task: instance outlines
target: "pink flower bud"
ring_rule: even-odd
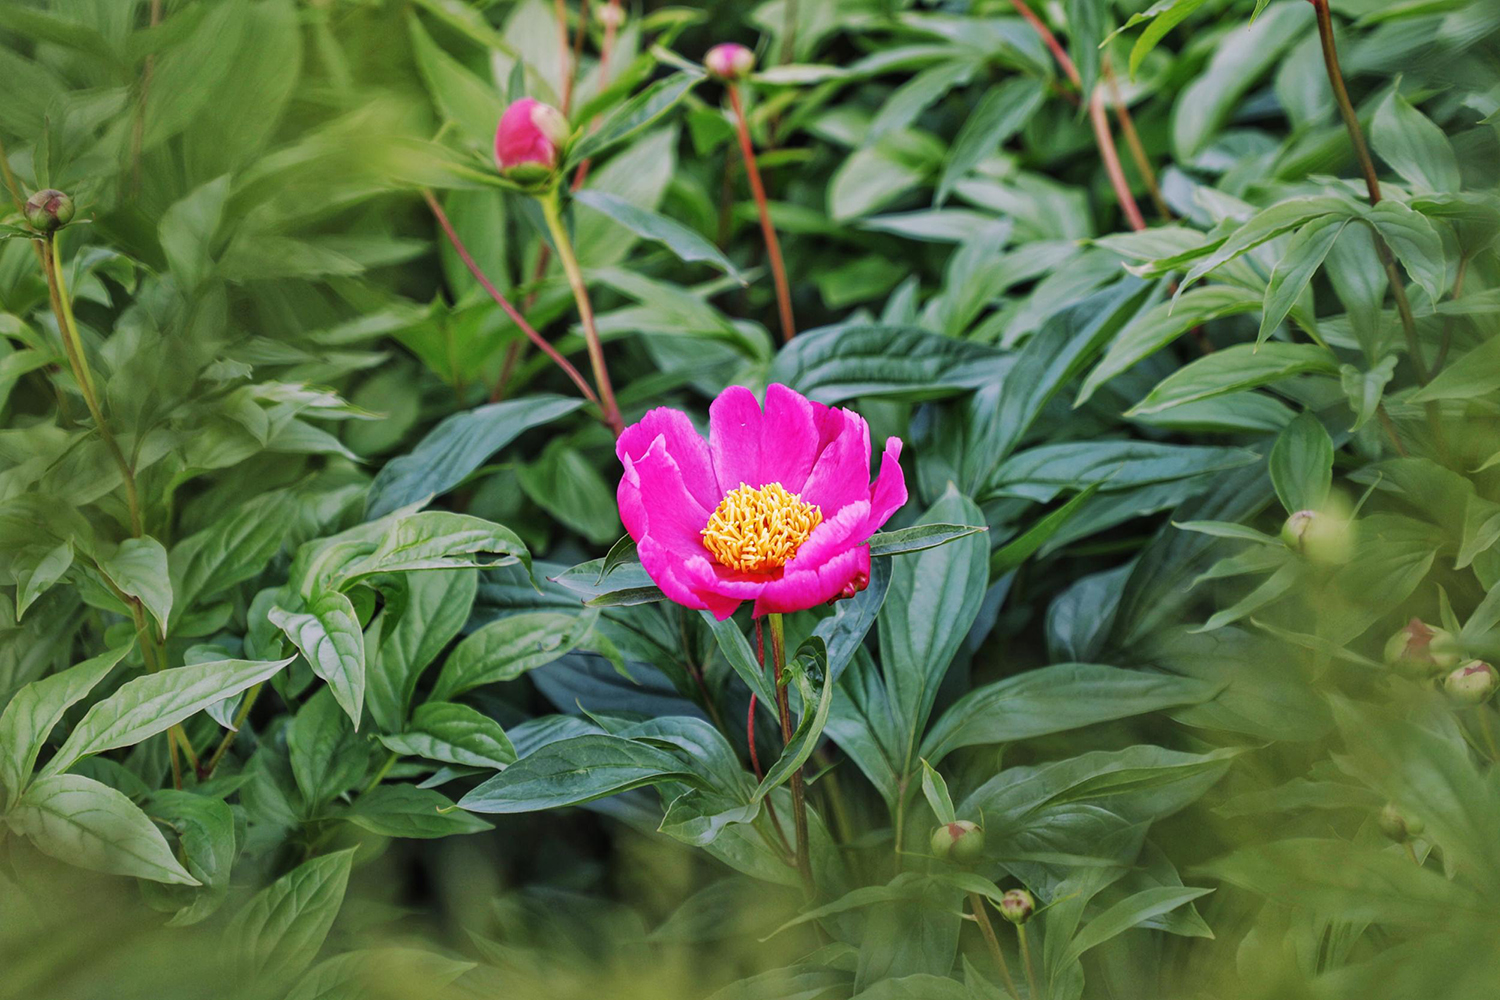
[[[1405,673],[1420,677],[1446,672],[1459,665],[1460,659],[1456,639],[1445,630],[1427,625],[1418,618],[1413,617],[1406,626],[1391,636],[1385,647],[1384,654],[1387,663]]]
[[[1029,920],[1035,910],[1035,900],[1031,893],[1023,889],[1011,889],[1004,893],[999,908],[1002,915],[1007,921],[1017,925],[1023,924]]]
[[[595,16],[605,28],[617,29],[624,23],[625,13],[618,3],[612,2],[606,5],[599,7]]]
[[[1500,676],[1490,664],[1479,660],[1472,660],[1448,674],[1443,683],[1444,689],[1453,700],[1463,705],[1478,705],[1488,700],[1500,685]]]
[[[557,167],[560,147],[570,135],[569,123],[555,108],[528,97],[513,102],[505,111],[497,127],[495,139],[495,156],[502,173],[509,174],[520,169],[528,173],[550,172]]]
[[[749,49],[736,43],[722,43],[712,47],[705,56],[704,64],[709,74],[721,80],[730,81],[743,79],[753,70],[755,62],[755,56]]]

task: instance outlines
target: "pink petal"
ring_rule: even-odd
[[[766,391],[761,436],[761,483],[779,482],[788,490],[795,493],[802,489],[819,453],[820,436],[811,402],[795,391],[781,384],[771,384]]]
[[[879,529],[895,511],[906,503],[908,496],[903,471],[899,463],[903,442],[898,438],[887,438],[884,449],[879,473],[870,491],[870,509],[862,540]]]
[[[639,543],[649,536],[666,549],[685,555],[703,551],[701,532],[708,519],[708,513],[688,491],[680,467],[667,450],[665,436],[658,436],[639,458],[624,457],[624,473],[617,493],[622,521],[633,539]]]
[[[784,572],[791,573],[811,569],[844,551],[863,542],[868,535],[863,532],[871,514],[868,500],[860,500],[848,505],[833,518],[822,522],[799,547],[795,555],[784,567]]]
[[[870,442],[868,424],[851,410],[830,410],[829,422],[834,418],[830,414],[838,414],[843,426],[818,457],[801,491],[802,499],[819,507],[825,519],[832,518],[847,505],[856,501],[869,499]]]
[[[721,621],[733,614],[740,603],[740,599],[723,597],[711,591],[691,586],[681,571],[684,565],[681,555],[669,551],[649,537],[638,542],[638,554],[645,571],[669,599],[690,608],[709,611]]]
[[[617,443],[617,454],[623,464],[627,456],[633,459],[643,455],[658,437],[664,438],[666,451],[678,464],[687,490],[704,509],[711,512],[716,507],[726,491],[720,489],[714,474],[707,443],[694,427],[684,412],[667,407],[658,407],[647,412],[639,422],[626,428]]]
[[[712,464],[717,481],[725,494],[743,483],[753,486],[762,485],[757,478],[761,467],[761,409],[752,392],[745,387],[731,386],[723,391],[710,405],[709,442]]]
[[[870,565],[869,547],[863,545],[843,552],[813,569],[796,572],[785,572],[781,579],[768,583],[761,595],[756,601],[753,613],[756,618],[769,613],[788,613],[817,606],[840,596],[848,585],[868,581]]]

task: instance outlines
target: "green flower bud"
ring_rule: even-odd
[[[1378,821],[1382,834],[1396,843],[1405,843],[1413,837],[1421,834],[1425,828],[1425,823],[1417,817],[1407,816],[1393,803],[1387,803],[1381,811]]]
[[[1285,520],[1280,535],[1287,547],[1315,562],[1332,565],[1346,562],[1349,558],[1352,539],[1348,522],[1337,516],[1309,509],[1296,511]]]
[[[957,821],[952,823],[942,825],[934,829],[930,842],[933,854],[938,858],[949,859],[959,864],[972,864],[981,858],[984,844],[984,832],[977,824],[967,821]]]
[[[1430,676],[1450,670],[1458,666],[1460,659],[1456,640],[1448,631],[1430,626],[1415,617],[1388,640],[1383,653],[1386,663],[1403,673],[1420,677]]]
[[[1452,700],[1464,705],[1480,705],[1488,700],[1500,684],[1500,677],[1492,666],[1486,662],[1478,660],[1472,660],[1449,673],[1444,679],[1443,686],[1445,691]]]
[[[71,222],[75,213],[74,203],[68,195],[55,189],[45,189],[35,193],[25,202],[23,214],[30,227],[42,233],[51,233]]]
[[[1012,889],[1004,893],[998,909],[1007,921],[1019,925],[1026,923],[1031,917],[1035,910],[1035,900],[1031,893],[1023,889]]]

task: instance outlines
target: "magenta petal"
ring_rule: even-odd
[[[798,572],[815,567],[843,551],[863,542],[867,536],[864,530],[869,518],[870,506],[868,501],[860,500],[848,505],[833,518],[822,522],[799,547],[794,557],[783,567],[786,573]]]
[[[617,454],[623,464],[627,456],[633,459],[641,457],[659,436],[664,438],[666,452],[677,463],[687,490],[707,512],[715,509],[724,495],[715,478],[707,443],[694,427],[685,412],[665,407],[658,407],[647,412],[640,421],[626,428],[617,443]]]
[[[777,482],[795,494],[802,489],[819,453],[820,435],[811,401],[782,384],[771,384],[766,392],[761,431],[759,482],[753,485]]]
[[[908,497],[904,476],[899,460],[902,449],[902,440],[893,437],[886,440],[878,477],[870,489],[870,505],[869,518],[863,534],[866,538],[880,528],[898,508],[904,505]]]
[[[825,519],[831,518],[851,502],[869,499],[869,470],[870,442],[868,425],[861,417],[849,410],[834,410],[842,418],[843,426],[818,457],[800,494],[802,499],[819,507]]]
[[[731,491],[743,483],[755,487],[762,485],[758,478],[761,466],[761,433],[762,411],[753,393],[745,387],[730,386],[710,404],[709,445],[714,473],[723,493]]]
[[[639,458],[624,458],[625,469],[618,492],[622,520],[631,536],[638,542],[649,536],[666,549],[686,555],[703,551],[701,532],[710,515],[688,492],[680,467],[666,449],[665,438],[659,436]]]
[[[731,616],[740,603],[739,599],[723,597],[715,593],[692,587],[681,573],[683,562],[680,555],[668,551],[649,537],[638,543],[638,554],[643,567],[651,578],[669,599],[690,608],[710,611],[718,621]]]
[[[704,555],[696,555],[685,560],[681,572],[684,580],[699,593],[710,593],[720,597],[736,600],[752,599],[758,596],[767,585],[770,578],[764,574],[752,574],[728,568]]]
[[[756,601],[753,614],[757,617],[771,613],[789,613],[823,604],[841,595],[850,584],[859,584],[855,589],[862,589],[863,583],[869,580],[870,558],[868,546],[862,545],[843,552],[813,569],[796,572],[785,572],[781,579],[769,583]]]

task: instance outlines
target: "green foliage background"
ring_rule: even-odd
[[[499,113],[523,94],[561,105],[570,85],[553,3],[538,0],[0,0],[0,140],[14,193],[62,188],[79,210],[46,251],[12,204],[0,222],[0,997],[418,997],[1021,998],[1494,996],[1500,844],[1494,708],[1445,695],[1446,669],[1500,652],[1500,8],[1488,0],[1335,1],[1329,23],[1374,178],[1367,178],[1328,77],[1316,5],[1294,0],[1073,0],[1035,5],[1079,72],[1080,89],[1012,0],[813,0],[630,6],[605,64],[601,3],[561,5],[580,44],[567,172],[589,159],[586,183],[564,203],[626,420],[665,403],[695,417],[725,385],[782,382],[902,438],[911,501],[879,539],[870,588],[837,606],[787,616],[795,736],[783,748],[749,628],[663,603],[620,536],[613,440],[599,413],[495,305],[433,222],[430,191],[487,274],[561,352],[587,368],[575,304],[534,201],[499,180],[488,154]],[[707,46],[730,39],[755,46],[760,68],[743,88],[801,331],[785,345],[724,87],[698,69]],[[809,780],[812,883],[804,885],[781,844],[797,767]],[[970,866],[930,856],[929,833],[953,818],[984,826],[984,854]],[[1436,665],[1388,663],[1387,639],[1413,617],[1442,630]],[[1022,941],[993,905],[1023,885],[1041,904]],[[1404,842],[1382,833],[1383,808],[1406,818]],[[1277,536],[1299,511],[1314,511],[1307,535]],[[745,719],[761,711],[753,771]]]

